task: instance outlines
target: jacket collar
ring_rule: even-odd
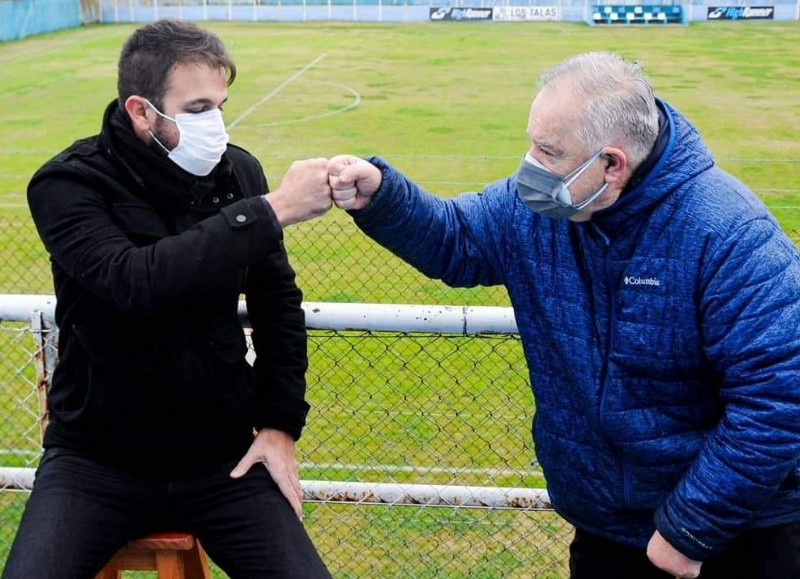
[[[591,222],[611,238],[624,235],[649,214],[656,205],[662,202],[684,183],[698,174],[713,166],[714,160],[695,127],[686,118],[665,102],[657,99],[657,104],[663,117],[657,141],[652,152],[635,173],[621,196],[612,206],[593,215]]]

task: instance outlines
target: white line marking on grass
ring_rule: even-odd
[[[334,469],[354,471],[395,472],[434,473],[459,474],[481,474],[489,476],[510,476],[541,471],[536,468],[519,469],[450,467],[433,467],[398,465],[368,464],[327,463],[300,462],[299,467],[310,469]]]
[[[473,474],[491,476],[513,476],[540,472],[539,468],[533,467],[516,469],[506,468],[479,468],[457,467],[433,467],[400,465],[378,464],[330,463],[300,462],[299,467],[306,469],[332,469],[354,471],[387,472],[407,472],[437,474]],[[41,455],[41,451],[14,449],[0,449],[0,456],[7,455],[34,458]]]
[[[43,453],[41,451],[37,451],[17,449],[0,449],[0,455],[18,456],[31,457],[36,457],[41,455]]]
[[[36,149],[14,148],[0,148],[0,154],[4,156],[19,155],[53,155],[57,153],[59,149]]]
[[[228,129],[233,129],[245,118],[260,106],[266,102],[289,84],[304,74],[325,57],[326,53],[323,53],[302,69],[287,79],[277,87],[268,93],[260,100],[255,104],[250,107],[243,113],[228,125]]]
[[[59,38],[41,39],[42,45],[37,50],[33,47],[27,45],[24,49],[14,50],[0,58],[0,64],[19,63],[52,53],[62,54],[65,49],[76,45],[93,43],[117,36],[119,34],[115,32],[106,33],[105,32],[69,39]],[[104,62],[108,60],[104,58],[95,60],[98,62]]]
[[[312,120],[343,113],[358,106],[361,101],[361,95],[356,90],[349,86],[337,83],[322,81],[317,81],[328,85],[340,88],[350,92],[354,98],[353,102],[337,109],[323,113],[311,115],[296,119],[291,119],[266,123],[254,124],[243,127],[248,129],[253,128],[263,128],[289,124],[306,122]]]

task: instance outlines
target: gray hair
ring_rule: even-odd
[[[576,127],[576,136],[585,145],[588,152],[608,145],[611,139],[620,140],[629,147],[630,161],[634,167],[641,163],[651,151],[658,135],[658,114],[653,87],[638,63],[625,61],[619,54],[606,52],[590,52],[574,56],[545,72],[538,81],[540,90],[562,81],[568,82],[571,89],[583,104],[580,113],[581,119],[580,126]]]

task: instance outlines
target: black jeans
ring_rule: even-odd
[[[203,477],[178,481],[165,481],[131,476],[70,451],[50,449],[44,455],[37,471],[36,479],[2,575],[3,579],[91,579],[121,546],[130,540],[155,531],[187,531],[198,537],[210,558],[233,579],[273,577],[326,578],[330,576],[304,528],[264,467],[256,464],[244,478],[233,480],[228,475],[236,463],[221,465],[218,470]]]
[[[700,579],[800,579],[800,522],[749,531],[736,539],[717,557],[704,562],[701,569]],[[577,530],[570,546],[570,579],[674,579],[673,575],[663,572],[651,564],[644,550],[633,548],[591,535]]]

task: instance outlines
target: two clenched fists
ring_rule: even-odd
[[[362,209],[368,205],[381,184],[382,176],[380,169],[360,157],[349,155],[339,155],[330,159],[320,158],[302,160],[293,162],[284,176],[279,188],[265,197],[283,226],[315,218],[325,213],[334,205],[342,209],[351,210]]]

